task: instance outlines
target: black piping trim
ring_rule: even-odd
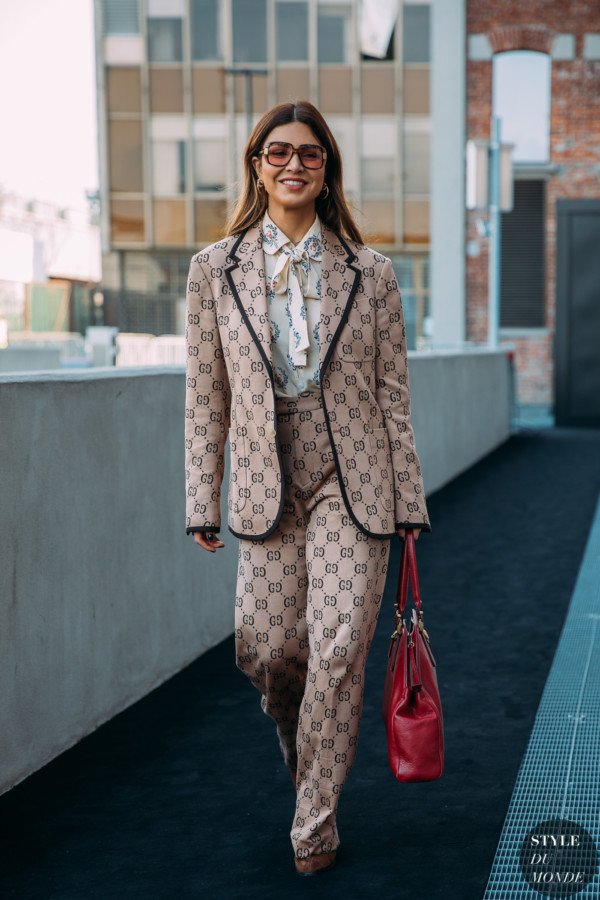
[[[277,428],[276,404],[273,371],[262,344],[258,338],[242,302],[231,274],[239,265],[240,260],[237,256],[236,251],[244,236],[249,229],[247,228],[241,234],[232,247],[229,254],[235,261],[224,270],[234,297],[253,340],[258,348],[270,379],[273,397],[275,439],[280,475],[280,503],[272,526],[262,534],[252,536],[252,540],[259,540],[269,537],[276,529],[282,516],[285,500],[285,475],[282,455]],[[233,531],[228,524],[229,529],[233,535],[239,538],[248,539],[249,536]]]
[[[354,282],[352,286],[343,312],[324,359],[320,375],[320,386],[323,408],[340,488],[343,500],[349,515],[358,530],[368,536],[382,540],[396,536],[396,532],[382,533],[376,533],[369,530],[356,518],[348,498],[342,475],[341,467],[336,449],[322,386],[323,375],[328,364],[329,360],[339,336],[347,321],[351,305],[361,280],[362,271],[351,263],[358,258],[343,238],[336,233],[338,239],[347,252],[346,264],[355,274]]]
[[[220,531],[220,526],[193,526],[186,529],[186,534],[190,534],[198,532],[204,533],[208,533],[212,532],[217,533]]]
[[[398,536],[396,531],[385,533],[376,533],[368,530],[358,522],[352,513],[350,513],[352,520],[360,531],[369,537],[382,540],[392,538]],[[261,540],[265,535],[258,535],[239,533],[233,530],[229,524],[228,529],[236,538],[241,539],[255,541]],[[275,526],[266,533],[270,535],[278,523],[276,520]]]
[[[420,523],[409,522],[405,523],[400,523],[395,526],[398,529],[403,528],[407,529],[411,529],[418,528],[426,532],[431,532],[432,530],[431,526],[427,523]]]
[[[349,516],[360,532],[370,537],[383,540],[397,536],[397,530],[386,533],[376,533],[367,529],[357,519],[351,507],[342,478],[341,468],[336,449],[322,386],[323,376],[336,343],[349,315],[350,307],[359,285],[362,273],[360,269],[352,265],[357,256],[342,237],[336,233],[336,237],[348,254],[345,262],[356,275],[338,326],[330,342],[319,376],[319,385],[324,413],[341,493]],[[263,347],[256,334],[241,300],[231,273],[240,263],[236,250],[249,228],[242,232],[229,251],[229,255],[234,261],[225,271],[228,282],[249,331],[258,348],[270,378],[273,395],[274,410],[276,403],[273,371]],[[272,526],[261,535],[238,533],[228,524],[228,531],[239,539],[257,541],[269,537],[275,530],[279,523],[283,510],[285,499],[285,479],[281,449],[276,424],[277,417],[275,412],[276,445],[281,478],[281,491],[280,504]],[[425,524],[421,526],[411,523],[413,527],[427,528]],[[407,527],[405,524],[397,527]]]
[[[235,265],[231,267],[234,267],[239,261],[236,251],[242,240],[244,236],[249,229],[247,226],[238,236],[231,246],[227,253],[226,259],[231,260]]]
[[[397,530],[387,533],[376,533],[369,530],[358,521],[351,507],[342,478],[341,467],[333,438],[333,434],[322,387],[322,376],[339,335],[348,318],[351,304],[361,279],[361,270],[351,264],[357,257],[340,234],[335,234],[348,253],[346,263],[355,273],[355,278],[343,313],[336,331],[332,339],[323,363],[320,379],[320,384],[326,423],[334,458],[341,493],[349,515],[359,531],[372,538],[385,539],[397,536]],[[426,528],[429,526],[416,526],[412,527],[422,527]],[[400,529],[407,525],[400,525]]]

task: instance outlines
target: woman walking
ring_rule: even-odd
[[[400,294],[390,259],[365,245],[344,198],[341,152],[324,118],[310,102],[280,103],[263,114],[244,148],[244,186],[225,231],[227,236],[196,254],[191,261],[187,293],[186,468],[186,530],[206,551],[221,548],[220,500],[226,439],[231,447],[227,527],[239,540],[235,617],[236,664],[260,692],[260,708],[274,720],[281,750],[298,794],[290,835],[297,872],[308,875],[332,867],[340,841],[336,821],[340,795],[355,758],[363,705],[365,667],[384,591],[391,537],[408,529],[431,531],[412,428],[404,321]]]

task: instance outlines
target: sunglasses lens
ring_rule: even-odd
[[[323,162],[323,154],[320,148],[316,147],[309,148],[305,148],[300,152],[301,161],[306,168],[320,168]]]
[[[287,164],[291,158],[293,151],[292,146],[286,143],[271,143],[268,148],[267,160],[271,165],[278,166],[283,166]],[[315,146],[301,148],[299,155],[302,165],[308,168],[317,169],[321,167],[323,163],[323,153],[320,147]]]
[[[286,144],[276,144],[274,143],[269,146],[267,157],[269,163],[273,165],[280,166],[286,165],[291,157],[292,151],[291,147]]]

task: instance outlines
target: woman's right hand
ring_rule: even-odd
[[[194,532],[194,539],[196,544],[211,552],[215,552],[218,549],[224,546],[224,542],[220,540],[217,536],[209,532]]]

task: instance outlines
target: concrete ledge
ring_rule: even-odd
[[[29,369],[37,366],[60,369],[61,351],[59,347],[18,346],[14,347],[10,346],[0,349],[0,372],[9,373]]]
[[[238,541],[227,530],[228,459],[223,483],[221,535],[226,546],[213,555],[201,550],[185,532],[184,431],[185,379],[183,367],[164,366],[0,374],[0,421],[4,424],[0,449],[0,524],[2,538],[0,660],[0,793],[11,787],[163,682],[232,632]],[[428,495],[506,439],[510,434],[508,362],[504,351],[409,353],[414,428]]]
[[[0,384],[32,382],[44,382],[53,381],[57,382],[92,381],[141,377],[147,377],[151,375],[181,375],[185,373],[184,367],[180,366],[166,365],[162,366],[118,367],[111,366],[95,367],[88,369],[57,369],[20,371],[11,373],[0,373]]]
[[[106,370],[34,373],[0,379],[0,421],[6,423],[0,444],[0,531],[2,535],[0,661],[0,791],[6,790],[174,674],[232,632],[234,579],[238,541],[225,535],[226,547],[213,555],[201,550],[185,532],[184,485],[184,376],[181,371]]]
[[[467,352],[437,350],[430,353],[409,353],[409,372],[411,395],[411,417],[427,495],[438,489],[483,457],[509,437],[511,408],[510,385],[510,372],[506,352],[473,348]]]

